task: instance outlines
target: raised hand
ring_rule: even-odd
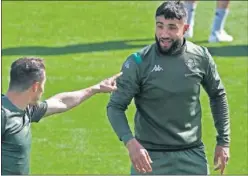
[[[98,93],[109,93],[113,91],[117,90],[116,81],[116,79],[122,75],[122,71],[121,73],[116,74],[113,76],[102,81],[98,84],[94,86],[93,87],[94,91],[96,91]]]

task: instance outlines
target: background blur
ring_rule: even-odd
[[[155,10],[162,1],[147,1],[143,2],[135,1],[118,2],[112,1],[96,2],[44,2],[40,1],[32,2],[12,2],[3,1],[2,6],[2,92],[6,92],[8,85],[10,64],[20,56],[39,56],[45,58],[48,77],[44,97],[45,98],[60,92],[84,88],[94,84],[109,76],[118,72],[127,56],[145,46],[154,42],[154,33],[155,25],[154,18]],[[32,125],[33,135],[33,140],[31,162],[31,174],[129,174],[130,166],[128,153],[111,128],[106,115],[106,105],[109,98],[108,93],[94,97],[78,107],[66,113],[57,115]],[[207,41],[210,31],[216,3],[214,0],[210,2],[199,2],[196,12],[195,34],[192,41],[200,45],[207,46],[214,57],[228,94],[231,116],[231,159],[226,170],[226,174],[248,174],[247,111],[248,102],[247,102],[248,36],[247,2],[231,2],[229,15],[226,24],[226,29],[234,38],[234,42],[227,44],[208,44]],[[202,90],[203,120],[203,140],[206,146],[206,151],[212,174],[219,174],[213,171],[213,156],[216,134],[206,94]],[[133,116],[135,109],[132,103],[127,112],[130,124],[133,128]]]

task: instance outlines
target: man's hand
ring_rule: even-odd
[[[152,163],[152,161],[146,149],[134,138],[127,142],[126,146],[129,152],[129,155],[133,165],[137,172],[141,173],[145,173],[153,171],[150,163]]]
[[[122,71],[121,73],[119,73],[111,77],[104,80],[92,87],[92,90],[97,93],[109,93],[116,90],[117,88],[116,83],[116,79],[122,75]]]
[[[215,155],[214,160],[215,169],[213,170],[220,170],[221,172],[221,176],[224,172],[224,170],[227,164],[228,160],[230,156],[229,151],[229,147],[218,146],[217,144],[215,151]]]

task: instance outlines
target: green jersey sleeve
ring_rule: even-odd
[[[139,80],[140,75],[139,71],[139,67],[138,67],[141,61],[141,57],[139,55],[135,54],[130,56],[129,56],[122,66],[121,70],[123,74],[117,79],[117,90],[111,94],[110,100],[107,107],[107,115],[112,127],[119,138],[122,141],[126,144],[129,140],[133,138],[133,135],[130,129],[125,112],[131,102],[131,101],[139,92],[140,87],[139,86]]]
[[[35,105],[30,107],[30,110],[31,122],[39,122],[40,120],[45,114],[47,110],[47,105],[46,101],[42,101]]]
[[[217,138],[217,145],[228,146],[229,146],[230,140],[230,127],[229,110],[226,92],[219,74],[217,68],[216,64],[213,59],[211,55],[205,47],[205,52],[207,60],[206,65],[206,73],[203,80],[202,85],[207,93],[210,99],[210,105],[212,113],[214,119],[215,127],[218,133]]]

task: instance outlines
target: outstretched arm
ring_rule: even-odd
[[[71,92],[66,92],[60,93],[46,100],[47,106],[47,110],[45,114],[45,116],[49,116],[54,114],[59,113],[65,112],[77,106],[94,95],[98,92],[96,88],[92,87],[91,87]]]
[[[116,79],[123,73],[120,73],[115,75],[110,78],[104,80],[98,84],[95,85],[88,88],[83,89],[75,91],[69,92],[60,93],[46,100],[47,106],[47,110],[45,114],[45,116],[49,116],[56,113],[60,113],[65,112],[77,106],[94,95],[98,93],[108,93],[113,91],[117,89],[116,84]]]

